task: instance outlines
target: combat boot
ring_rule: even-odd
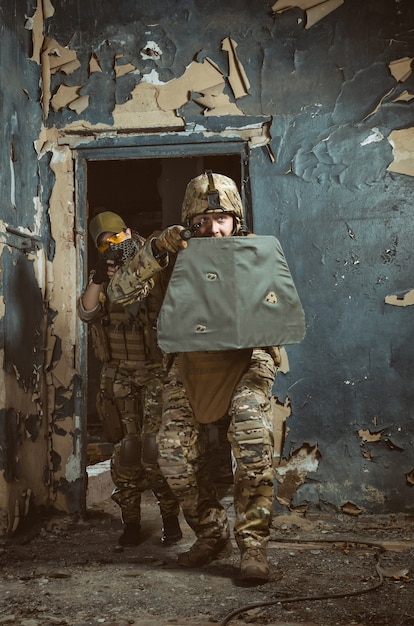
[[[123,546],[135,546],[139,544],[140,524],[136,522],[127,522],[124,526],[123,531],[118,540],[118,543]]]
[[[243,548],[241,552],[241,559],[239,580],[244,583],[254,585],[263,584],[269,580],[270,571],[265,548],[251,548]]]
[[[199,567],[210,563],[215,560],[220,560],[229,557],[232,552],[232,545],[230,539],[226,538],[219,541],[210,539],[197,539],[189,551],[179,554],[177,560],[179,565],[191,568]]]
[[[161,539],[162,544],[166,546],[178,542],[182,537],[182,532],[180,528],[179,521],[177,516],[172,516],[163,518],[163,527]]]

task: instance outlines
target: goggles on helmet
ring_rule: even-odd
[[[114,245],[116,245],[124,241],[127,237],[125,231],[122,231],[113,235],[112,235],[103,241],[97,246],[98,250],[100,253],[104,253],[110,247]]]

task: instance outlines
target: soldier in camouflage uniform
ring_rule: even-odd
[[[157,498],[163,521],[162,543],[166,544],[178,541],[182,536],[178,521],[179,505],[178,500],[167,483],[158,465],[155,438],[161,423],[162,411],[161,401],[164,371],[161,352],[157,345],[155,325],[163,294],[160,284],[155,285],[145,301],[129,307],[110,302],[106,295],[106,288],[109,278],[123,262],[135,254],[144,241],[136,232],[132,233],[120,216],[108,210],[95,216],[90,223],[90,233],[99,252],[99,267],[92,273],[87,287],[79,301],[78,310],[80,318],[89,324],[96,354],[103,364],[100,379],[100,390],[97,397],[97,407],[107,439],[115,444],[111,464],[111,474],[115,487],[111,497],[120,506],[124,528],[119,540],[120,545],[135,545],[139,544],[141,493],[149,487]]]
[[[173,357],[164,388],[163,423],[158,435],[159,463],[171,487],[179,497],[186,520],[198,538],[190,550],[179,555],[178,562],[186,567],[197,567],[228,556],[231,552],[230,531],[226,513],[218,498],[206,468],[202,422],[223,419],[225,412],[231,416],[228,433],[234,464],[234,502],[236,515],[234,535],[241,553],[240,580],[250,584],[261,584],[269,579],[269,570],[266,551],[269,538],[274,500],[273,467],[273,430],[270,401],[280,355],[278,347],[256,349],[181,353]],[[234,181],[225,176],[209,172],[189,181],[185,195],[182,210],[182,220],[199,237],[228,237],[248,234],[243,226],[243,210],[240,196]],[[181,235],[182,226],[172,226],[163,231],[158,237],[148,241],[143,248],[111,281],[108,288],[109,298],[119,302],[129,302],[145,298],[155,277],[173,263],[175,254],[188,245]],[[201,395],[211,414],[199,420],[192,409]]]

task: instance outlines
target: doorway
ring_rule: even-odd
[[[84,184],[88,217],[85,223],[85,232],[90,221],[101,209],[110,210],[120,214],[130,228],[139,232],[142,236],[147,237],[154,231],[176,223],[181,223],[181,207],[187,183],[192,178],[202,173],[207,169],[227,175],[235,181],[243,197],[245,193],[245,160],[240,152],[233,154],[214,154],[152,158],[112,158],[113,150],[110,158],[104,158],[104,154],[100,153],[100,159],[88,158],[85,162]],[[87,341],[86,375],[87,387],[86,399],[87,433],[88,443],[101,443],[110,454],[110,446],[106,445],[99,416],[96,410],[96,398],[99,388],[99,378],[101,366],[92,349],[91,342]],[[87,237],[85,256],[88,266],[88,272],[95,267],[97,260],[97,253],[91,239]],[[220,447],[220,440],[216,440],[216,444]],[[213,438],[217,438],[217,433],[213,433]]]

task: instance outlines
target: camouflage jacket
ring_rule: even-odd
[[[107,290],[108,296],[111,301],[124,305],[144,301],[158,283],[165,292],[172,269],[173,262],[170,262],[170,255],[166,254],[162,259],[157,260],[152,251],[152,241],[153,237],[150,237],[143,246],[129,262],[119,269],[109,282]]]
[[[93,310],[85,310],[82,303],[82,296],[78,302],[78,314],[81,320],[90,325],[92,342],[96,355],[101,361],[120,360],[161,363],[163,355],[157,344],[156,323],[165,292],[160,279],[154,278],[144,289],[145,294],[144,298],[132,298],[115,301],[109,297],[109,285],[105,283],[102,285],[99,302]],[[141,247],[137,254],[139,255],[145,240],[141,238],[137,240]],[[124,273],[122,266],[115,275],[114,279],[120,273]]]

